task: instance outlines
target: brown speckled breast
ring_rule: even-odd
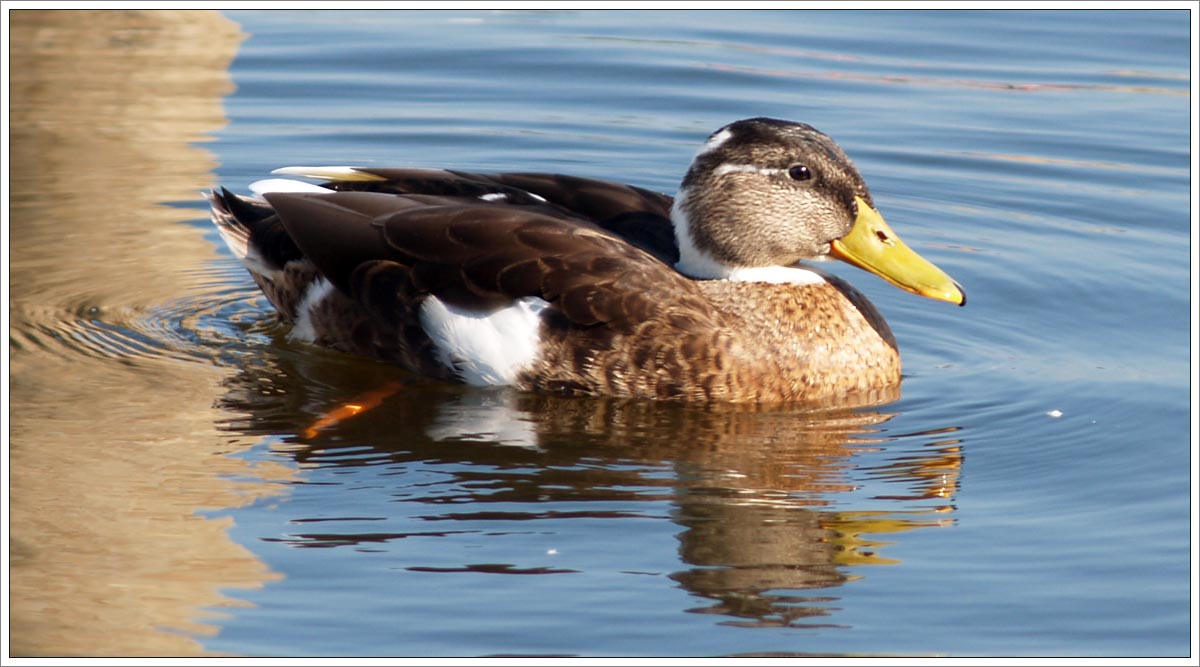
[[[543,326],[544,343],[538,363],[523,377],[523,388],[573,393],[683,400],[761,402],[817,400],[831,395],[864,392],[893,387],[900,383],[900,361],[894,337],[880,314],[861,294],[842,281],[832,278],[827,284],[795,285],[703,280],[697,284],[712,307],[705,317],[707,328],[693,325],[669,304],[630,334],[617,334],[605,328],[579,329],[550,318]]]

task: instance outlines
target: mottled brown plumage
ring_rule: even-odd
[[[423,169],[326,168],[282,170],[331,178],[322,191],[265,193],[265,202],[223,192],[212,195],[214,222],[280,313],[316,344],[385,360],[436,378],[469,379],[445,341],[432,332],[423,306],[430,297],[460,313],[490,313],[525,298],[540,298],[537,355],[523,362],[509,381],[520,389],[695,401],[799,401],[896,386],[901,376],[896,342],[882,317],[864,297],[841,280],[785,266],[835,250],[872,205],[865,184],[834,142],[806,125],[752,118],[715,132],[687,174],[678,200],[628,185],[549,174],[481,174]]]

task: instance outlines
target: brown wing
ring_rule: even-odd
[[[662,261],[599,226],[567,214],[556,214],[549,209],[494,205],[455,198],[338,191],[332,194],[282,193],[265,195],[295,243],[330,281],[384,319],[397,324],[414,322],[419,299],[428,293],[459,307],[478,309],[498,307],[520,297],[535,296],[548,300],[573,326],[607,325],[611,330],[627,332],[664,311],[702,313],[709,310],[695,285]]]
[[[505,206],[515,206],[555,215],[567,215],[588,220],[672,265],[678,261],[678,252],[670,219],[673,199],[669,196],[633,186],[607,181],[554,174],[534,173],[481,174],[449,170],[419,169],[355,168],[356,170],[383,179],[376,181],[337,181],[324,184],[328,188],[344,191],[364,191],[411,195],[427,195],[468,198]]]

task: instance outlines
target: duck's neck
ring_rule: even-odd
[[[820,274],[808,269],[795,266],[737,266],[722,262],[713,257],[711,253],[698,247],[695,242],[695,229],[687,207],[688,193],[686,188],[681,188],[674,201],[671,211],[671,219],[679,252],[679,260],[675,265],[676,271],[695,279],[753,282],[804,284],[817,284],[827,282]]]
[[[671,219],[679,252],[679,259],[675,266],[680,273],[696,279],[728,279],[735,268],[717,261],[706,251],[699,249],[695,243],[692,224],[687,210],[688,192],[687,188],[681,188],[674,200],[671,211]]]

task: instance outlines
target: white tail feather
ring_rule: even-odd
[[[211,218],[222,239],[236,258],[250,271],[271,280],[277,280],[281,274],[280,269],[267,262],[250,242],[250,230],[235,218],[219,200],[215,194],[205,195],[213,204]]]
[[[265,194],[289,192],[296,193],[321,193],[326,194],[334,192],[327,188],[304,182],[290,179],[263,179],[250,184],[249,188],[256,196],[261,197]]]

